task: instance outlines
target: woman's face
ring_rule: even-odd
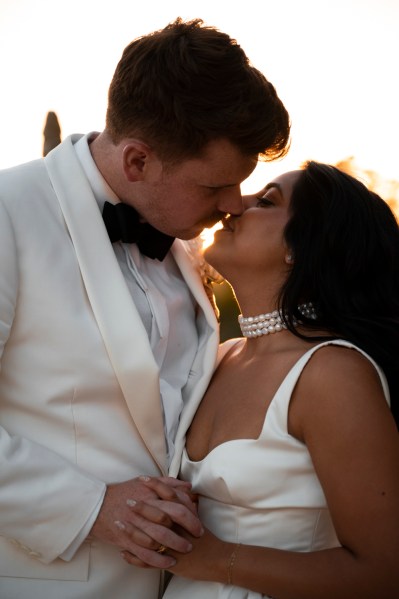
[[[290,252],[285,243],[283,232],[290,217],[289,212],[290,203],[293,187],[303,172],[298,170],[286,173],[276,178],[257,194],[243,196],[245,211],[240,217],[233,217],[223,220],[224,227],[215,233],[214,243],[205,250],[205,259],[227,279],[230,272],[238,272],[243,268],[252,273],[270,271],[271,268],[278,268],[280,272],[285,272]]]

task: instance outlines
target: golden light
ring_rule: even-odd
[[[214,233],[223,226],[221,222],[217,222],[212,228],[206,229],[202,232],[201,237],[203,240],[203,244],[202,248],[204,249],[211,245],[213,243],[214,237]]]

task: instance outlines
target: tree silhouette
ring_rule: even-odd
[[[43,132],[44,137],[43,150],[43,157],[45,156],[61,142],[61,130],[57,116],[55,112],[50,111],[47,114],[46,120]]]

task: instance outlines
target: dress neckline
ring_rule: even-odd
[[[212,448],[201,460],[192,460],[189,456],[185,444],[183,451],[186,460],[191,464],[196,465],[200,465],[208,459],[213,453],[229,444],[232,444],[241,442],[249,444],[258,442],[263,435],[271,409],[276,402],[286,383],[291,374],[298,366],[302,361],[306,361],[307,356],[313,353],[324,346],[331,345],[338,345],[355,349],[370,359],[379,372],[378,368],[374,361],[362,350],[348,341],[341,339],[331,339],[320,343],[305,351],[292,366],[288,371],[282,380],[272,398],[266,410],[261,432],[257,438],[240,438],[228,439]],[[301,443],[300,441],[296,439],[297,443]]]

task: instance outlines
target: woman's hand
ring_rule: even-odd
[[[207,529],[204,529],[204,533],[199,537],[193,537],[181,529],[175,529],[179,536],[185,537],[192,544],[192,550],[186,553],[180,553],[170,548],[166,548],[163,556],[168,556],[174,560],[174,564],[165,568],[172,573],[195,580],[205,580],[226,583],[228,578],[228,569],[230,557],[235,545],[222,541]],[[127,552],[123,552],[122,555],[126,562],[139,567],[148,568],[148,565],[140,560],[135,556]],[[136,506],[138,511],[147,519],[151,516],[148,504],[142,502]]]
[[[168,570],[177,575],[196,580],[203,580],[227,583],[228,577],[228,568],[231,554],[234,549],[235,545],[222,541],[206,528],[203,535],[197,538],[189,537],[193,547],[192,551],[185,554],[181,554],[173,551],[167,553],[176,558],[176,564]]]

